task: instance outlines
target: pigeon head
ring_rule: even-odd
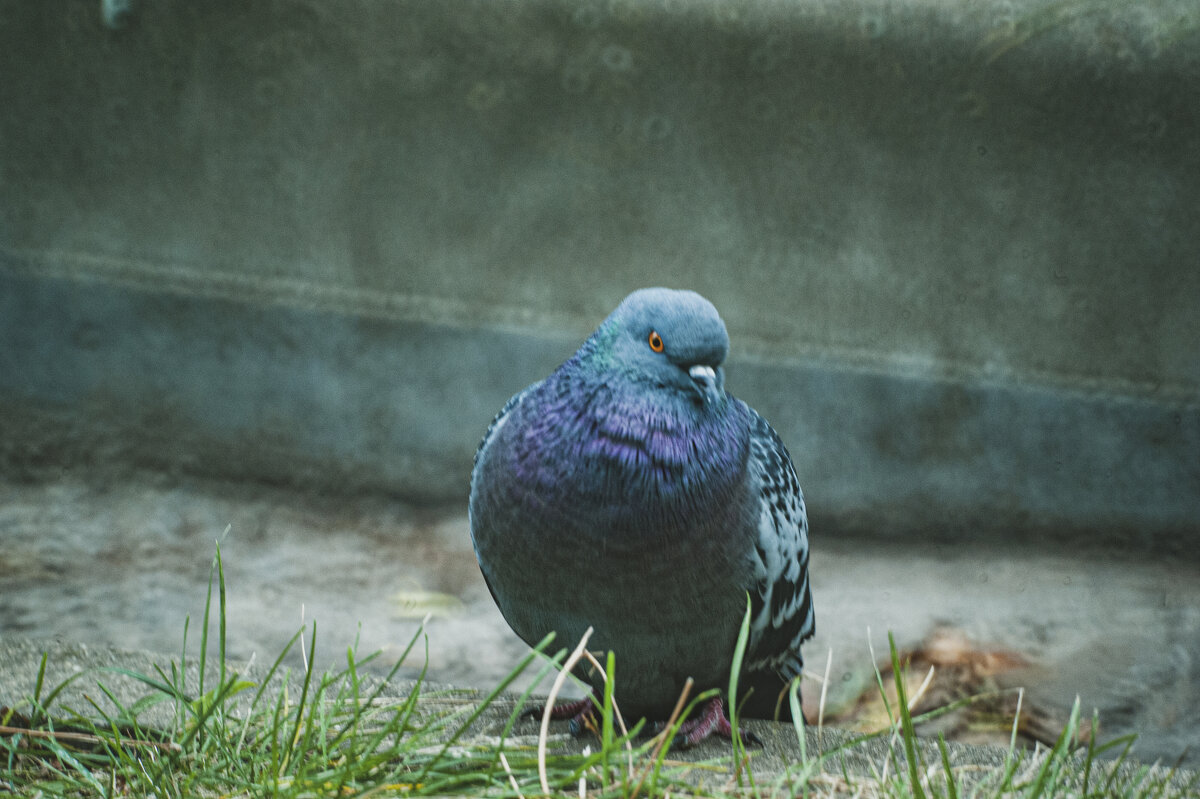
[[[701,295],[691,291],[660,288],[649,288],[636,291],[626,297],[593,335],[582,354],[597,359],[605,368],[618,371],[629,380],[679,392],[705,404],[719,401],[724,396],[722,364],[728,352],[729,340],[725,326],[715,307]]]

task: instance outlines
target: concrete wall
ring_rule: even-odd
[[[32,475],[78,465],[107,469],[140,466],[462,501],[475,441],[506,397],[554,367],[629,289],[658,284],[699,289],[722,309],[734,341],[728,384],[775,422],[794,454],[817,523],[836,529],[957,535],[1069,530],[1171,544],[1200,527],[1200,14],[1195,2],[703,2],[382,2],[378,0],[144,1],[118,30],[104,26],[97,3],[0,1],[0,454],[9,473]]]

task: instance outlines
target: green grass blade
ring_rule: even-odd
[[[614,719],[613,689],[615,677],[615,655],[610,649],[606,655],[606,677],[603,688],[603,701],[601,709],[601,757],[602,789],[607,791],[610,774],[610,755],[613,751]]]
[[[466,730],[484,711],[528,666],[543,650],[553,639],[553,634],[547,636],[521,660],[517,667],[504,678],[483,700],[442,746],[437,755],[430,759],[418,775],[414,782],[420,783],[424,780],[432,766],[440,761]]]
[[[198,689],[198,695],[203,696],[205,692],[206,673],[208,664],[207,657],[209,627],[211,615],[211,604],[213,592],[213,583],[216,568],[219,558],[219,543],[217,553],[211,565],[203,615],[200,639]]]
[[[888,638],[895,686],[897,691],[897,702],[902,728],[902,736],[908,769],[910,788],[915,799],[924,799],[925,794],[920,782],[915,733],[906,695],[898,652],[893,634],[889,631]]]
[[[34,711],[31,715],[30,727],[38,723],[34,720],[37,718],[37,709],[42,706],[41,695],[44,685],[45,673],[48,660],[48,652],[44,651],[41,658],[33,692]],[[45,704],[47,707],[53,699],[53,696],[48,698]]]
[[[223,561],[221,556],[220,543],[216,544],[216,563],[218,578],[218,597],[219,601],[218,624],[219,672],[221,683],[225,683],[227,663],[226,654],[227,635],[226,622],[227,600],[226,583],[223,568]]]
[[[1095,731],[1099,729],[1098,711],[1093,710],[1092,723],[1092,733],[1088,738],[1087,747],[1085,755],[1085,764],[1081,787],[1081,795],[1087,796],[1092,769],[1096,754],[1096,740]]]
[[[803,796],[807,798],[809,794],[809,782],[813,773],[821,763],[821,759],[810,760],[807,747],[806,724],[800,699],[800,687],[801,675],[797,675],[788,685],[788,698],[789,708],[791,712],[793,729],[796,734],[801,757],[800,761],[801,767],[800,778],[803,782]]]
[[[939,732],[937,742],[946,779],[948,795],[948,799],[958,799],[958,788],[951,764],[949,754],[944,735]]]
[[[305,671],[300,698],[295,710],[295,723],[292,728],[292,732],[288,737],[285,744],[280,764],[280,768],[285,771],[289,768],[291,757],[296,743],[301,733],[301,728],[304,720],[307,707],[306,703],[311,686],[313,673],[312,660],[315,656],[316,634],[316,623],[314,619],[310,642],[309,666]]]
[[[732,659],[726,704],[732,729],[732,743],[735,765],[735,776],[738,786],[742,787],[741,769],[740,765],[744,760],[745,747],[741,737],[739,721],[737,688],[749,638],[752,608],[751,598],[747,591],[746,596],[746,610],[739,631]]]
[[[801,753],[801,761],[807,766],[809,762],[806,737],[806,724],[800,700],[799,691],[801,676],[797,675],[788,685],[788,695],[789,709],[791,713],[793,726]]]
[[[689,718],[696,707],[712,699],[720,696],[720,689],[710,689],[691,699],[674,723],[669,729],[666,735],[664,744],[656,758],[649,782],[649,793],[653,796],[658,796],[658,782],[668,753],[683,723]]]
[[[49,720],[48,710],[59,694],[75,681],[83,676],[91,674],[91,670],[85,670],[67,677],[55,686],[44,699],[34,699],[31,715],[31,727],[34,726],[32,719],[37,719],[39,725]],[[46,659],[47,654],[43,653],[43,663]],[[42,676],[39,673],[39,684]],[[40,685],[37,693],[40,693]]]
[[[1080,705],[1079,698],[1076,699],[1067,724],[1062,731],[1041,765],[1028,793],[1028,799],[1038,799],[1045,791],[1050,790],[1049,795],[1053,795],[1057,776],[1062,767],[1069,745],[1069,741],[1073,739],[1077,730]]]

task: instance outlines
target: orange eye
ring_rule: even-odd
[[[664,343],[660,335],[655,331],[651,331],[648,338],[648,342],[650,347],[654,352],[659,353],[663,352],[664,348]]]

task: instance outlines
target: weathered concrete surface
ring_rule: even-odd
[[[133,466],[307,485],[325,490],[394,492],[423,501],[463,501],[472,454],[486,424],[512,392],[550,371],[578,342],[521,333],[369,319],[326,311],[148,292],[102,283],[0,273],[0,326],[8,346],[0,352],[0,461],[9,474],[43,475],[67,464],[108,471]],[[727,386],[757,407],[786,436],[807,493],[816,531],[846,529],[899,537],[909,533],[961,537],[1052,534],[1059,539],[1133,536],[1135,544],[1184,553],[1200,507],[1200,409],[1129,397],[1075,393],[1009,383],[962,383],[830,366],[741,359],[730,365]]]
[[[473,444],[503,399],[552,368],[629,289],[653,283],[694,287],[718,303],[734,336],[729,385],[774,420],[796,457],[818,530],[1086,532],[1171,547],[1194,534],[1200,513],[1200,214],[1200,9],[1189,0],[1154,2],[751,2],[488,3],[175,0],[138,4],[122,29],[105,28],[95,4],[0,1],[0,432],[5,468],[20,475],[71,466],[157,468],[461,500]]]
[[[340,667],[348,647],[382,654],[377,664],[389,669],[432,612],[427,638],[400,668],[399,677],[415,678],[423,668],[437,682],[486,688],[502,681],[529,651],[504,622],[480,574],[470,544],[465,509],[417,507],[376,495],[354,497],[185,478],[81,480],[74,474],[46,483],[0,483],[0,637],[60,638],[77,647],[178,652],[187,620],[192,651],[197,648],[218,538],[226,584],[227,647],[233,659],[271,663],[303,624],[318,634],[306,655],[321,670]],[[1063,547],[996,541],[964,546],[952,536],[942,544],[838,538],[827,534],[815,540],[810,568],[819,624],[803,652],[811,676],[830,675],[825,718],[845,717],[863,695],[876,696],[874,665],[886,655],[889,632],[902,652],[925,648],[933,629],[956,630],[965,642],[957,657],[942,657],[929,697],[1024,689],[1025,708],[1051,729],[1062,727],[1077,697],[1086,716],[1099,712],[1102,740],[1136,732],[1136,757],[1200,766],[1200,719],[1185,709],[1200,706],[1200,565],[1191,560],[1131,556],[1126,549]],[[1007,743],[1007,730],[948,723],[947,735]],[[820,693],[815,679],[805,685],[805,707],[815,717]],[[964,676],[962,655],[981,655]],[[295,669],[302,661],[295,648],[286,662]]]
[[[50,690],[66,679],[72,680],[50,708],[70,708],[90,716],[89,696],[112,714],[116,708],[97,692],[96,683],[101,681],[125,707],[154,692],[137,680],[111,670],[122,669],[154,677],[156,666],[170,674],[170,663],[180,663],[176,655],[2,637],[0,641],[0,704],[26,713],[43,655],[47,657],[45,684]],[[884,738],[851,746],[827,760],[814,784],[850,794],[856,789],[843,778],[870,782],[883,773],[887,761],[892,774],[905,763],[903,749]],[[792,725],[749,719],[743,726],[762,740],[762,746],[751,747],[751,769],[759,785],[772,781],[804,760]],[[948,743],[950,762],[963,789],[1005,765],[1007,750],[996,747],[967,745]],[[459,743],[494,746],[518,702],[516,698],[506,694],[490,705]],[[485,698],[487,692],[426,683],[422,693],[443,692],[443,696],[426,698],[423,707],[436,711],[456,710],[469,707]],[[836,751],[857,736],[831,727],[818,731],[810,726],[805,732],[808,757]],[[689,750],[671,751],[673,761],[708,761],[723,757],[729,765],[729,743],[713,738]],[[572,739],[562,723],[556,723],[550,740],[553,751],[579,751],[595,743],[587,738]],[[170,729],[174,722],[170,702],[150,707],[140,718],[142,725]],[[522,722],[507,740],[511,746],[536,746],[537,722]],[[229,668],[257,683],[266,677],[266,664],[229,663]],[[711,786],[725,785],[734,774],[729,770],[696,772],[691,776]],[[397,680],[384,686],[384,698],[406,697],[413,691],[413,681]],[[941,756],[931,741],[920,741],[920,757],[936,771],[940,771]],[[183,671],[193,691],[198,684],[199,669],[194,658]],[[1183,769],[1169,781],[1178,789],[1195,777]],[[1167,767],[1157,765],[1150,774],[1154,779],[1164,779]],[[205,670],[210,686],[220,676],[214,667]],[[1036,766],[1027,763],[1017,773],[1027,777]],[[364,682],[373,688],[379,680],[364,674]],[[1134,762],[1122,769],[1127,774],[1137,767]],[[243,706],[249,691],[233,704]],[[294,676],[292,695],[300,695]]]

